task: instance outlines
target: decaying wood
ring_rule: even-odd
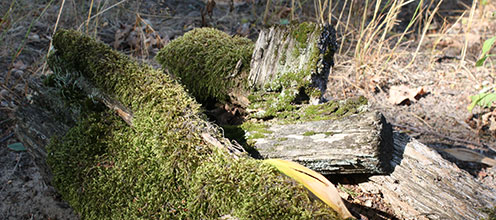
[[[281,73],[305,71],[311,66],[311,79],[304,79],[310,81],[312,87],[318,88],[323,93],[325,92],[330,69],[333,64],[333,55],[336,48],[335,30],[329,25],[319,26],[318,24],[315,29],[307,35],[304,46],[299,46],[298,40],[293,34],[294,31],[298,31],[298,25],[291,25],[287,26],[278,26],[267,29],[261,30],[256,43],[250,66],[249,82],[251,87],[255,88],[262,88],[266,84],[271,82],[279,77]],[[316,55],[317,53],[318,59],[311,59]]]
[[[390,204],[396,215],[403,219],[475,219],[488,218],[480,208],[492,208],[496,203],[496,187],[491,188],[481,183],[467,172],[460,169],[454,164],[446,160],[434,150],[404,134],[394,133],[394,145],[393,158],[390,163],[394,170],[390,175],[370,177],[370,181],[360,184],[360,188],[366,192],[381,194],[385,202]]]
[[[30,86],[35,95],[32,99],[33,103],[21,105],[16,112],[16,119],[17,121],[15,129],[16,136],[27,148],[28,152],[34,160],[34,162],[39,169],[44,180],[49,185],[51,185],[52,175],[46,161],[47,152],[46,147],[52,137],[58,136],[62,136],[72,127],[77,116],[66,109],[62,103],[58,100],[59,96],[53,91],[47,88],[41,88],[36,80],[30,81]]]
[[[265,158],[278,158],[295,161],[323,174],[356,174],[360,173],[377,174],[383,174],[389,171],[389,164],[393,147],[392,130],[391,126],[386,122],[384,116],[380,113],[375,111],[352,115],[339,120],[331,120],[315,121],[292,124],[276,124],[269,127],[267,133],[264,138],[255,139],[255,147],[261,156]]]

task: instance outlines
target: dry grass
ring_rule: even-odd
[[[481,0],[462,7],[444,9],[443,5],[454,4],[443,0],[345,0],[341,1],[329,0],[273,0],[269,1],[245,1],[252,6],[251,16],[256,17],[256,25],[280,23],[285,19],[292,21],[312,20],[320,23],[331,22],[338,31],[339,54],[336,58],[336,68],[346,69],[346,73],[334,77],[364,94],[368,94],[383,85],[386,78],[395,78],[395,74],[403,74],[418,65],[430,66],[441,56],[446,45],[456,45],[460,50],[455,54],[459,60],[459,64],[455,70],[464,72],[468,78],[476,83],[481,81],[473,72],[480,71],[494,71],[495,65],[489,59],[485,68],[474,70],[473,64],[477,57],[481,42],[495,32],[494,28],[488,28],[494,18],[494,2],[483,4]],[[40,65],[44,71],[44,58],[48,53],[51,42],[42,47],[25,49],[34,33],[45,32],[45,40],[56,31],[59,25],[84,31],[94,36],[106,36],[110,40],[119,28],[119,17],[135,21],[132,28],[137,33],[136,42],[130,53],[139,57],[149,58],[151,54],[149,50],[150,45],[148,36],[152,34],[163,45],[164,43],[150,21],[142,18],[139,12],[139,2],[124,0],[94,0],[79,4],[74,1],[63,1],[31,4],[22,0],[15,0],[8,2],[1,2],[0,8],[3,15],[0,22],[0,43],[2,63],[8,67],[4,80],[0,82],[2,88],[10,90],[20,81],[11,82],[14,63],[19,60],[35,64],[31,73],[39,72]],[[419,64],[417,60],[418,56],[429,56],[429,64]],[[26,81],[24,77],[21,82]]]
[[[420,65],[428,66],[440,57],[438,47],[443,40],[449,38],[453,40],[452,44],[463,45],[455,56],[459,61],[456,71],[463,71],[469,79],[475,82],[481,81],[472,73],[484,68],[474,70],[474,64],[480,51],[480,45],[483,40],[489,38],[488,33],[495,34],[495,29],[487,28],[488,22],[494,24],[494,2],[483,4],[475,0],[472,5],[463,5],[462,10],[446,7],[446,5],[455,4],[451,1],[435,0],[371,0],[357,1],[353,0],[335,1],[331,0],[315,1],[316,20],[323,22],[333,22],[338,32],[338,39],[340,47],[336,66],[346,69],[348,73],[336,77],[358,90],[363,94],[369,94],[371,89],[377,88],[376,79],[397,78],[396,74],[416,68]],[[418,56],[429,56],[430,64],[424,64],[424,59],[418,60]],[[486,71],[495,71],[494,66],[491,62],[487,62]],[[415,12],[409,16],[404,13],[408,9]],[[456,35],[452,34],[454,28],[458,29]],[[426,53],[429,49],[432,53]]]

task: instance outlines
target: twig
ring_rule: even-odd
[[[487,143],[481,142],[475,142],[458,138],[452,137],[438,133],[433,131],[429,131],[424,129],[414,127],[406,125],[402,125],[394,123],[390,123],[394,126],[397,127],[405,128],[419,133],[426,133],[434,135],[451,141],[458,142],[462,143],[469,144],[483,148],[487,147],[488,148],[494,152],[496,152],[496,148],[495,148]]]
[[[47,59],[51,49],[53,42],[53,37],[55,34],[57,30],[58,25],[63,8],[64,8],[65,0],[62,0],[61,4],[57,17],[53,32],[52,37],[49,43],[48,51],[46,57]],[[45,71],[47,62],[44,62],[42,70],[42,74],[45,74]]]
[[[432,130],[433,130],[435,129],[426,122],[426,121],[419,116],[411,112],[410,113],[410,114],[419,120]]]
[[[0,126],[7,122],[11,121],[13,119],[9,118],[7,119],[6,119],[0,122]]]
[[[127,1],[128,0],[123,0],[119,2],[114,4],[115,5],[112,5],[98,13],[92,16],[88,19],[87,18],[87,22],[88,22],[92,19],[98,16],[115,7]],[[81,30],[82,26],[86,23],[82,23],[78,28],[78,30]]]
[[[19,164],[21,160],[23,154],[21,151],[21,154],[20,152],[16,158],[16,163],[13,169],[10,173],[5,176],[8,178],[4,178],[8,180],[15,172],[19,166]],[[0,189],[0,193],[1,192],[6,188],[7,184],[6,184]]]
[[[7,135],[0,139],[0,143],[2,143],[10,138],[14,135],[14,132],[11,132],[11,133]]]

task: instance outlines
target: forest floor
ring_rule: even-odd
[[[40,172],[27,152],[10,150],[7,146],[18,142],[14,132],[15,124],[14,116],[16,108],[32,96],[28,83],[33,78],[49,71],[44,64],[55,26],[83,30],[119,50],[142,61],[157,65],[152,58],[164,44],[197,27],[211,26],[232,34],[237,34],[256,40],[259,30],[267,24],[285,24],[292,15],[295,21],[316,21],[313,1],[300,1],[308,4],[298,6],[291,16],[290,1],[278,1],[266,8],[266,1],[246,0],[235,1],[231,12],[229,1],[217,0],[210,14],[206,7],[206,3],[198,0],[111,1],[96,0],[93,4],[92,20],[87,21],[91,1],[37,1],[13,0],[0,2],[0,103],[0,201],[0,219],[78,219],[76,215],[51,186],[44,185]],[[414,32],[407,34],[398,49],[366,53],[359,59],[355,51],[356,42],[342,28],[338,30],[338,42],[343,42],[341,51],[335,57],[336,64],[329,78],[329,99],[339,99],[360,95],[367,96],[372,107],[381,110],[396,131],[404,132],[439,151],[444,158],[454,163],[488,186],[496,189],[496,168],[479,163],[460,161],[441,150],[451,148],[466,148],[490,158],[496,157],[496,108],[475,108],[472,113],[466,109],[470,102],[469,96],[496,88],[496,67],[488,60],[485,67],[475,67],[475,61],[479,58],[484,40],[496,35],[496,2],[491,1],[485,5],[479,5],[470,14],[471,2],[459,0],[443,2],[425,31],[420,24]],[[401,95],[393,95],[398,85],[414,90],[418,99],[410,98],[409,105],[395,103],[394,98],[402,99]],[[406,28],[415,8],[411,2],[399,15],[397,29]],[[339,16],[339,10],[335,9],[334,14]],[[356,203],[366,203],[366,198]],[[57,18],[61,9],[60,18],[57,24]]]

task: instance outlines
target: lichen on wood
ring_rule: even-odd
[[[55,186],[84,219],[134,219],[138,218],[153,219],[190,218],[215,219],[228,215],[241,219],[285,219],[289,218],[308,219],[335,219],[335,213],[319,201],[312,201],[308,196],[306,190],[272,168],[253,159],[243,157],[236,159],[202,140],[201,133],[205,132],[222,139],[219,131],[205,120],[205,116],[201,113],[199,104],[171,77],[146,65],[139,64],[126,56],[112,50],[107,46],[75,31],[59,30],[53,39],[55,50],[49,59],[63,61],[64,65],[55,67],[58,62],[50,62],[54,71],[77,71],[97,88],[130,109],[133,114],[133,128],[127,125],[110,111],[95,111],[83,114],[78,124],[69,131],[66,136],[54,139],[49,146],[48,162],[53,172]]]

